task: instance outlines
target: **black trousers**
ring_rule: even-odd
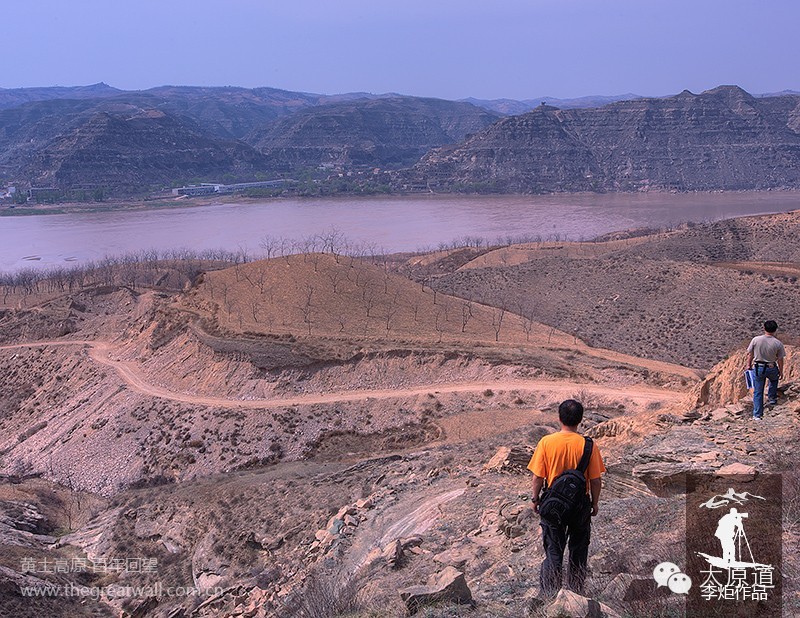
[[[568,578],[568,588],[577,593],[583,593],[587,570],[588,553],[590,541],[591,515],[591,502],[588,497],[585,504],[566,524],[559,526],[541,519],[542,535],[545,557],[541,567],[540,578],[540,591],[545,596],[555,595],[562,586],[563,561],[565,549],[569,547]]]

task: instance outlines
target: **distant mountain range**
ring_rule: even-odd
[[[189,182],[210,181],[227,182],[298,176],[323,178],[331,173],[378,168],[391,171],[395,188],[510,192],[639,190],[644,188],[707,189],[794,187],[800,184],[798,93],[789,91],[755,98],[737,87],[723,87],[698,95],[685,92],[674,97],[646,98],[632,94],[571,99],[491,100],[452,101],[388,94],[357,93],[326,95],[261,88],[165,86],[144,91],[123,91],[103,83],[81,87],[0,89],[0,183],[65,189],[102,187],[109,194],[141,194]]]
[[[396,167],[413,164],[431,148],[457,142],[497,120],[499,115],[465,103],[391,95],[346,94],[333,96],[291,92],[268,88],[249,89],[239,88],[162,87],[146,91],[123,92],[101,83],[90,87],[0,90],[0,177],[17,184],[63,188],[104,186],[113,193],[140,193],[193,181],[249,180],[317,170],[323,164],[341,169],[353,166]]]
[[[683,191],[729,189],[800,188],[800,96],[790,95],[756,98],[736,86],[723,86],[697,95],[686,91],[673,97],[621,101],[596,108],[562,110],[546,104],[524,114],[503,119],[457,145],[430,151],[405,177],[406,184],[436,190],[517,192],[678,190]]]

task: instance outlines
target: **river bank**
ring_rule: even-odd
[[[20,217],[38,215],[58,215],[78,213],[96,213],[189,208],[225,204],[262,204],[292,200],[306,201],[396,199],[455,199],[461,197],[468,199],[519,198],[569,198],[590,199],[617,195],[622,196],[706,196],[717,195],[734,196],[795,195],[800,202],[800,191],[792,189],[781,190],[769,189],[761,191],[728,191],[686,192],[682,193],[654,190],[646,192],[594,193],[581,192],[571,193],[557,193],[536,195],[528,194],[471,194],[449,193],[399,193],[363,195],[353,194],[314,196],[289,195],[270,197],[256,197],[234,194],[195,196],[163,196],[140,198],[113,198],[98,202],[67,202],[51,204],[28,204],[24,205],[10,204],[0,205],[0,217]]]

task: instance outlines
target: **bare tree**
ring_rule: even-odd
[[[256,278],[256,283],[258,287],[261,294],[263,295],[265,290],[266,278],[266,268],[262,266],[259,270],[258,276]]]
[[[362,296],[366,306],[366,316],[370,318],[370,312],[373,307],[375,302],[376,292],[372,286],[365,286]]]
[[[296,245],[291,241],[287,239],[282,238],[280,242],[280,252],[283,256],[288,264],[290,263],[290,258],[294,251]]]
[[[522,314],[522,327],[526,335],[526,341],[530,341],[530,336],[533,329],[533,314],[532,310]]]
[[[307,255],[311,259],[314,269],[314,273],[318,272],[318,268],[320,260],[323,254],[316,251],[314,251]],[[304,258],[305,260],[305,253]]]
[[[445,322],[449,321],[449,311],[450,305],[449,303],[446,299],[443,305],[443,314]]]
[[[73,525],[83,510],[84,504],[84,497],[81,491],[78,489],[76,476],[73,470],[68,467],[66,467],[57,474],[52,459],[52,454],[48,460],[48,475],[51,479],[55,480],[60,478],[59,484],[66,488],[70,494],[59,502],[60,509],[65,517],[68,530],[75,530]]]
[[[400,308],[400,306],[398,302],[399,290],[395,295],[391,302],[390,301],[387,305],[385,317],[386,332],[389,333],[391,326],[392,321],[398,312]]]
[[[321,239],[323,251],[332,254],[337,264],[339,263],[340,255],[339,256],[340,247],[345,244],[346,239],[343,233],[334,227],[322,234]]]
[[[434,317],[435,318],[434,325],[435,329],[439,335],[438,342],[441,343],[443,335],[445,329],[444,320],[442,319],[441,310],[437,309],[435,312]]]
[[[473,316],[472,309],[472,305],[471,301],[462,301],[461,313],[462,317],[461,323],[462,325],[461,332],[464,333],[467,325],[469,321]]]
[[[494,307],[492,313],[492,326],[495,332],[495,341],[498,342],[501,329],[506,311],[506,309],[502,307]]]
[[[331,282],[332,286],[333,293],[336,294],[337,292],[337,285],[341,280],[343,275],[341,271],[337,268],[333,268],[325,274]]]
[[[270,236],[264,236],[260,242],[260,246],[265,250],[266,258],[271,259],[274,253],[276,255],[280,245],[280,240]]]
[[[306,284],[304,299],[304,304],[300,307],[303,317],[303,321],[307,326],[309,336],[311,335],[312,323],[312,313],[313,307],[312,300],[315,289],[312,285]]]
[[[521,300],[517,300],[516,304],[517,312],[520,316],[523,330],[526,334],[526,341],[530,341],[530,337],[533,327],[533,322],[534,314],[532,309],[526,309],[525,305]]]

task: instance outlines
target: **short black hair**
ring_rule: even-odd
[[[569,427],[574,427],[580,424],[583,418],[584,408],[580,402],[572,399],[569,399],[562,402],[559,407],[559,418],[561,423]]]
[[[776,332],[778,327],[776,322],[773,320],[769,320],[764,323],[764,328],[765,332],[772,333]]]

